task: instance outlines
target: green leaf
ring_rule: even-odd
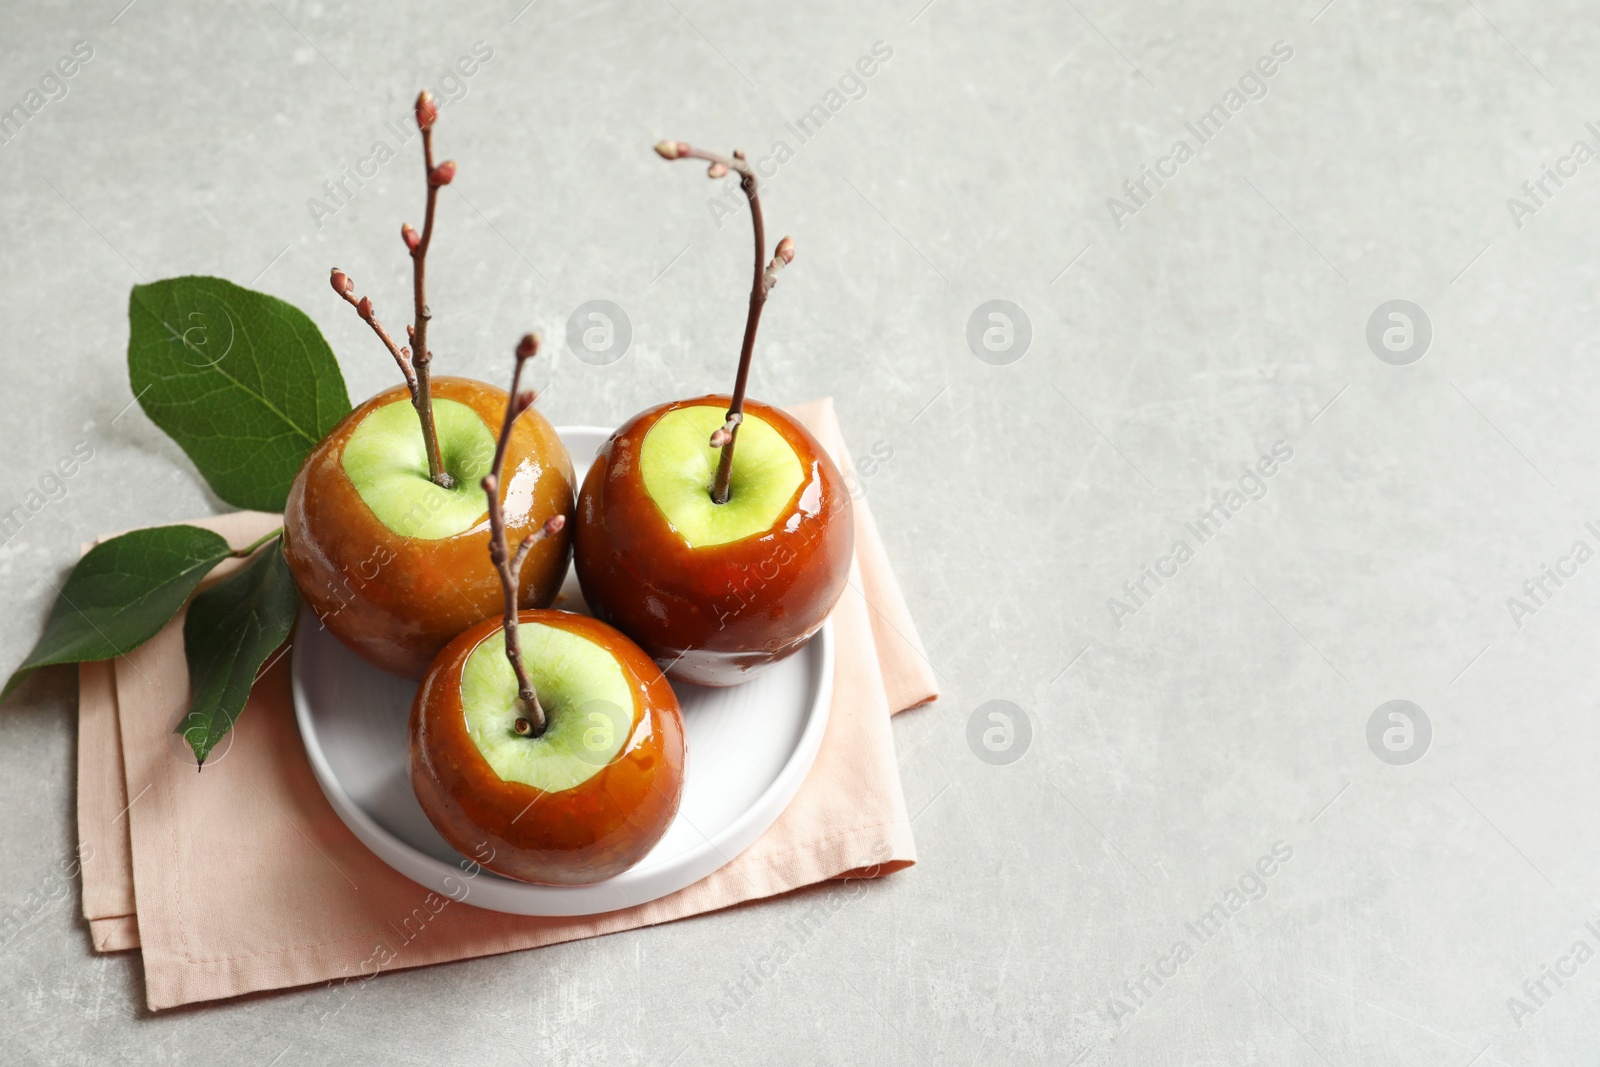
[[[283,554],[280,540],[257,553],[247,565],[196,597],[185,620],[185,646],[190,678],[191,706],[175,730],[189,742],[200,765],[234,724],[245,705],[262,664],[285,641],[293,625],[299,602],[297,591]]]
[[[309,450],[352,408],[334,353],[307,315],[279,299],[213,277],[187,276],[133,286],[130,298],[129,374],[131,387],[147,415],[182,447],[220,498],[237,507],[281,512],[292,481]]]
[[[46,665],[108,659],[127,653],[155,635],[178,610],[203,577],[231,551],[221,536],[194,526],[174,525],[136,530],[101,543],[84,555],[60,589],[45,627],[32,652],[15,671],[0,694],[1,700],[34,670]]]

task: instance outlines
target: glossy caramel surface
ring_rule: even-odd
[[[577,574],[590,609],[637,641],[673,679],[709,686],[737,685],[765,666],[797,651],[819,629],[844,589],[853,552],[853,519],[849,493],[840,472],[809,432],[784,411],[749,400],[745,410],[767,421],[796,450],[805,474],[781,520],[764,533],[724,544],[691,548],[645,491],[638,456],[651,426],[666,412],[689,406],[727,407],[729,398],[714,395],[654,407],[638,415],[615,432],[592,464],[579,495],[575,549]]]
[[[488,557],[489,528],[487,508],[468,531],[443,539],[408,538],[384,525],[361,499],[341,464],[343,446],[366,412],[397,400],[409,404],[407,389],[402,385],[373,397],[346,416],[309,455],[292,485],[285,511],[284,541],[286,556],[300,592],[326,628],[366,660],[389,672],[420,678],[441,648],[467,627],[503,612],[502,588]],[[501,496],[511,546],[556,514],[568,515],[568,531],[572,525],[575,480],[569,456],[553,428],[539,412],[531,408],[516,420],[507,450]],[[542,608],[553,602],[567,570],[571,535],[565,531],[534,546],[522,574],[520,604]],[[443,376],[432,381],[433,395],[470,406],[498,437],[508,396],[505,391],[475,380]]]
[[[501,620],[485,620],[450,642],[431,666],[415,698],[410,720],[412,785],[426,815],[452,846],[494,872],[525,881],[556,885],[587,884],[620,874],[643,858],[668,829],[681,799],[685,756],[684,730],[677,698],[656,664],[622,634],[596,619],[561,611],[522,611],[519,621],[563,628],[601,645],[618,660],[634,697],[632,730],[616,756],[599,773],[571,788],[553,793],[497,777],[469,733],[461,701],[461,671],[473,649],[501,629]]]

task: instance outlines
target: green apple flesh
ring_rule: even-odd
[[[547,719],[547,729],[538,737],[517,734],[514,723],[522,714],[516,677],[505,655],[504,630],[496,630],[472,651],[462,669],[461,700],[469,734],[491,768],[504,781],[521,783],[550,793],[577,787],[603,769],[620,752],[632,728],[634,699],[619,663],[605,648],[576,633],[537,623],[522,623],[518,628],[524,663]]]
[[[354,430],[344,448],[341,465],[361,499],[383,525],[400,536],[431,540],[451,537],[473,528],[487,513],[481,479],[490,472],[495,446],[495,435],[471,406],[455,401],[436,397],[432,403],[442,466],[455,482],[451,488],[440,487],[430,479],[428,459],[415,408],[405,399],[374,409]]]
[[[726,504],[716,504],[709,495],[722,450],[708,446],[710,435],[724,424],[724,411],[712,406],[690,406],[667,412],[649,429],[640,451],[640,475],[649,497],[692,549],[730,543],[767,531],[778,521],[805,476],[798,456],[778,432],[764,420],[748,413],[739,427]]]

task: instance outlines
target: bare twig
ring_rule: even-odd
[[[539,530],[524,538],[513,556],[509,551],[504,515],[499,496],[499,489],[506,452],[516,418],[532,404],[535,397],[534,391],[518,392],[523,364],[538,353],[538,338],[530,333],[519,343],[506,413],[489,474],[482,479],[481,485],[487,495],[491,532],[489,548],[491,559],[499,575],[504,593],[504,627],[506,655],[518,680],[519,695],[526,714],[515,721],[516,733],[540,737],[546,729],[546,716],[523,663],[518,624],[518,592],[522,567],[532,547],[540,541],[561,531],[565,524],[565,515],[552,516]]]
[[[332,289],[357,310],[359,316],[366,321],[394,358],[405,379],[415,404],[417,392],[417,378],[413,367],[410,350],[396,345],[378,319],[370,298],[366,297],[356,298],[353,294],[353,281],[338,268],[333,268],[330,278]]]
[[[432,127],[439,113],[432,95],[425,91],[416,98],[415,115],[422,138],[427,190],[424,228],[420,235],[408,224],[402,224],[401,234],[413,260],[414,324],[407,326],[409,347],[396,344],[377,318],[370,298],[353,296],[353,282],[336,267],[331,273],[331,283],[336,293],[357,309],[361,318],[368,323],[394,358],[405,378],[422,431],[431,481],[444,488],[453,488],[453,479],[443,467],[431,399],[430,369],[432,354],[427,347],[427,325],[432,316],[426,301],[426,256],[433,235],[438,189],[452,181],[457,169],[454,160],[434,166],[431,138]]]
[[[433,236],[438,190],[452,181],[456,171],[454,160],[434,166],[431,132],[439,111],[431,94],[424,90],[416,100],[415,113],[422,140],[427,190],[424,227],[419,238],[409,225],[402,226],[402,236],[413,258],[414,325],[410,331],[415,371],[414,405],[421,420],[426,445],[431,479],[447,489],[452,485],[452,478],[443,468],[432,409],[429,369],[433,355],[427,346],[427,330],[431,315],[426,299],[426,257]]]
[[[667,160],[690,158],[708,161],[707,176],[715,180],[736,171],[750,206],[754,237],[755,261],[750,301],[735,387],[724,425],[712,434],[710,445],[722,449],[715,478],[710,488],[712,500],[720,505],[728,499],[734,448],[742,414],[757,328],[767,293],[775,286],[778,272],[795,257],[792,238],[786,236],[778,243],[773,258],[765,264],[764,222],[759,200],[757,179],[742,150],[734,150],[731,159],[700,149],[683,142],[664,141],[655,145],[655,151]]]

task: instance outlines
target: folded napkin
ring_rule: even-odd
[[[124,658],[80,668],[79,812],[84,911],[96,950],[142,949],[148,1007],[155,1010],[274,988],[367,979],[383,971],[518,950],[660,923],[846,876],[872,877],[901,870],[916,860],[890,729],[889,714],[936,698],[936,683],[864,498],[855,500],[856,560],[833,618],[837,648],[832,710],[821,749],[801,791],[767,833],[725,867],[679,893],[627,910],[578,918],[523,917],[488,911],[430,892],[389,868],[354,837],[329,806],[313,776],[293,718],[287,654],[263,671],[237,724],[198,776],[173,729],[186,710],[188,694],[181,612],[159,635]],[[844,470],[852,470],[830,399],[793,409]],[[241,547],[280,523],[281,516],[246,512],[196,522]]]

